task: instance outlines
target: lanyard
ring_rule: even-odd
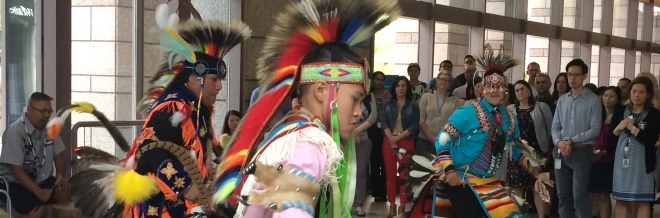
[[[25,122],[23,118],[22,122],[24,126],[25,132],[27,134],[28,142],[27,140],[28,146],[29,147],[30,147],[34,156],[35,156],[35,160],[36,162],[39,158],[37,155],[36,149],[33,142],[31,137],[31,133],[28,130]],[[39,170],[44,166],[46,157],[46,153],[45,142],[44,144],[42,160],[37,170]]]
[[[438,94],[434,95],[436,96],[436,100],[438,113],[440,118],[442,118],[441,112],[445,102],[447,98],[447,94],[443,99],[442,104],[441,106],[439,99]]]

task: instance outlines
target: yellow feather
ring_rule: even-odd
[[[70,109],[73,111],[79,112],[82,113],[87,113],[91,114],[95,109],[95,108],[91,103],[87,102],[82,102],[75,104],[76,106]]]
[[[118,202],[122,202],[127,205],[135,205],[143,202],[159,192],[159,189],[154,180],[148,176],[141,175],[136,172],[132,170],[121,170],[115,172],[115,190],[114,197]]]
[[[309,27],[304,31],[306,35],[307,35],[314,40],[319,44],[323,44],[324,43],[324,39],[323,38],[320,34],[315,28],[311,27]]]

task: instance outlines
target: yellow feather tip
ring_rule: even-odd
[[[125,171],[117,171],[115,175],[115,191],[114,196],[117,201],[122,202],[127,205],[135,205],[143,202],[159,192],[159,189],[156,184],[154,180],[148,176],[141,175],[136,172],[132,170]]]
[[[76,106],[70,109],[73,111],[74,111],[82,113],[92,113],[95,109],[95,108],[91,103],[87,102],[81,102],[74,105]]]

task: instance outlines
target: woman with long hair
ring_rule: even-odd
[[[660,134],[660,124],[656,121],[660,120],[660,112],[653,107],[654,87],[650,79],[643,77],[638,77],[631,83],[629,91],[630,95],[630,104],[614,112],[611,124],[611,133],[609,137],[609,142],[616,147],[614,163],[612,199],[616,200],[615,217],[626,217],[629,211],[637,211],[637,217],[651,217],[651,211],[649,202],[654,201],[654,177],[653,173],[655,169],[655,144]]]
[[[601,127],[600,135],[596,138],[593,146],[594,154],[589,182],[589,191],[594,202],[594,204],[599,206],[600,218],[607,218],[611,217],[612,206],[611,201],[612,186],[614,159],[614,151],[610,145],[610,142],[607,140],[614,111],[621,107],[622,94],[620,88],[613,86],[605,88],[600,95],[603,108],[603,123]]]
[[[398,154],[400,149],[410,150],[414,150],[414,141],[417,136],[417,132],[419,127],[419,118],[420,114],[418,105],[414,100],[411,85],[407,78],[399,76],[395,79],[390,90],[392,98],[383,105],[381,120],[381,124],[385,134],[382,147],[383,157],[385,164],[387,193],[390,206],[388,217],[392,217],[405,212],[405,205],[409,200],[406,192],[407,184],[400,184],[400,206],[397,211],[396,201],[397,171],[398,173],[401,181],[404,181],[408,174],[408,170],[398,171],[396,166],[408,164],[409,160],[407,156]]]
[[[566,73],[560,73],[556,78],[554,84],[554,90],[552,94],[555,106],[557,104],[557,100],[563,95],[571,91],[571,89],[569,85],[568,84],[568,74]]]
[[[514,85],[516,100],[515,104],[509,105],[508,109],[514,113],[517,117],[520,130],[520,138],[528,142],[536,154],[542,157],[546,157],[550,146],[551,128],[553,116],[549,106],[542,102],[536,102],[529,83],[523,80],[519,80]],[[507,177],[508,185],[513,188],[512,194],[525,198],[524,191],[531,190],[536,180],[534,176],[527,171],[519,162],[509,160],[507,168]],[[542,217],[549,215],[549,204],[544,202],[538,192],[533,190],[534,200],[539,216]]]
[[[242,119],[242,115],[239,111],[233,110],[229,110],[226,114],[223,126],[221,133],[221,146],[225,149],[233,133],[235,132],[240,120]]]

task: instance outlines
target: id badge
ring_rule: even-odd
[[[559,158],[556,158],[554,162],[554,168],[557,169],[561,169],[561,161],[563,161]]]
[[[630,162],[628,158],[624,158],[622,161],[622,168],[629,168],[630,166]]]

